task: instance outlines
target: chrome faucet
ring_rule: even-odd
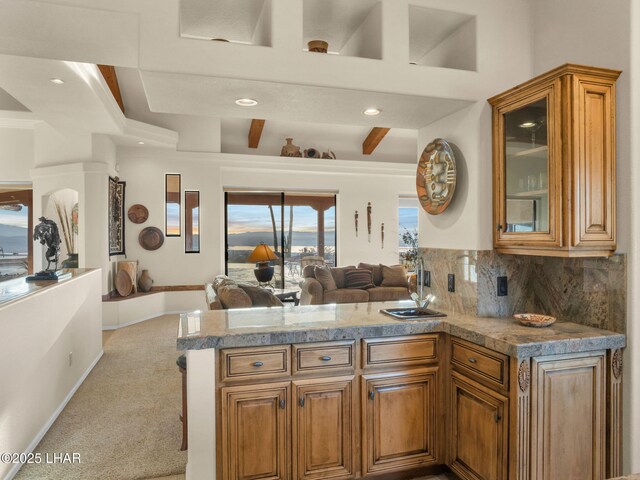
[[[420,257],[416,269],[416,281],[419,282],[419,287],[418,289],[419,293],[413,292],[411,295],[411,299],[415,302],[418,309],[427,309],[430,303],[434,301],[436,297],[432,294],[430,294],[424,299],[424,278],[425,270],[424,261],[422,257]]]

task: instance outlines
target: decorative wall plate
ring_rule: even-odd
[[[129,220],[136,224],[141,224],[145,222],[148,218],[149,214],[148,209],[144,205],[136,204],[131,206],[128,210],[128,216]]]
[[[452,199],[456,184],[456,166],[454,154],[449,144],[444,139],[438,138],[427,145],[420,158],[418,165],[416,177],[416,186],[418,198],[424,210],[429,214],[437,215],[445,211]]]
[[[142,247],[147,250],[153,251],[159,249],[163,245],[164,241],[164,236],[162,232],[159,228],[155,227],[146,227],[140,232],[139,237],[139,242]]]

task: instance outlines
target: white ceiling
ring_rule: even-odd
[[[258,23],[265,8],[270,8],[270,0],[180,0],[180,33],[184,36],[188,36],[200,38],[222,38],[231,41],[246,43],[252,43]]]
[[[141,75],[150,110],[156,112],[230,118],[257,118],[341,125],[376,126],[411,129],[418,129],[465,107],[472,103],[465,100],[412,96],[312,86],[287,84],[192,75],[142,71]],[[258,106],[249,108],[236,106],[234,102],[239,98],[253,98],[259,102]],[[382,110],[382,114],[377,117],[366,117],[361,112],[371,106]]]
[[[378,0],[304,0],[303,7],[303,24],[304,46],[311,40],[319,39],[329,42],[329,52],[339,52],[379,2]]]
[[[28,111],[30,110],[17,100],[4,89],[0,88],[0,110],[5,111]]]
[[[422,7],[410,4],[409,9],[410,55],[410,62],[419,62],[422,57],[451,35],[459,28],[467,22],[473,20],[473,16],[450,11]]]

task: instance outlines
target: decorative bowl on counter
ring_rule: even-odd
[[[541,314],[529,313],[522,313],[518,314],[514,314],[513,317],[519,321],[523,325],[529,327],[546,327],[552,325],[556,321],[556,317]]]

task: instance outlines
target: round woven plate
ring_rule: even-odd
[[[534,327],[538,328],[550,326],[556,321],[555,317],[546,315],[530,313],[523,313],[521,314],[514,314],[513,317],[519,321],[523,325],[529,327]]]
[[[153,251],[159,249],[163,245],[164,241],[164,236],[162,232],[159,228],[155,227],[146,227],[140,232],[139,237],[139,242],[142,247],[147,250]]]
[[[128,210],[128,216],[129,220],[136,224],[141,224],[145,222],[148,218],[149,214],[148,209],[144,205],[136,204],[131,206]]]
[[[116,273],[115,284],[116,290],[121,297],[126,297],[132,293],[133,286],[130,275],[124,270],[121,270]]]

